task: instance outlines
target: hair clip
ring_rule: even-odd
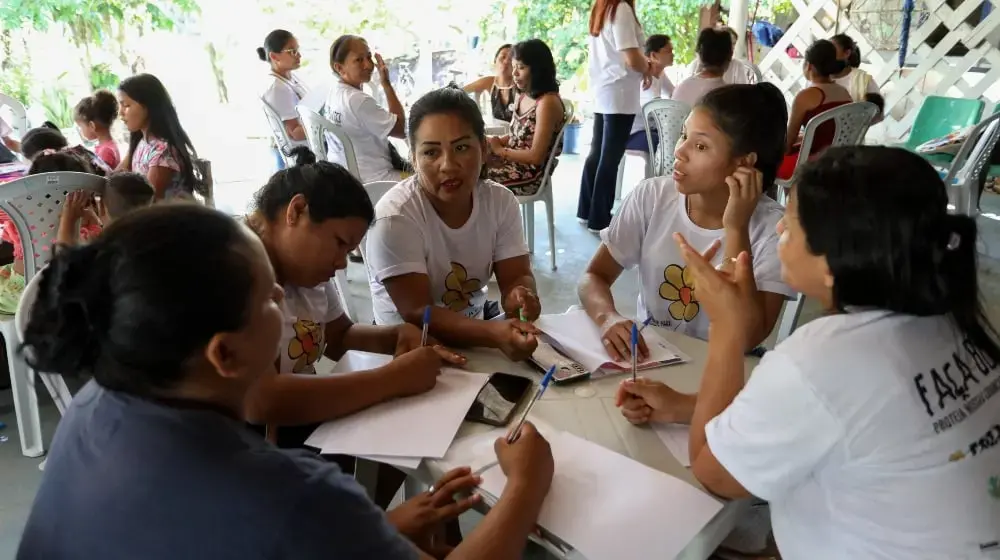
[[[960,246],[961,242],[961,236],[956,232],[951,232],[948,242],[946,246],[946,250],[950,251],[954,251]]]

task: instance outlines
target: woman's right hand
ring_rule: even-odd
[[[608,316],[600,326],[602,343],[609,356],[616,361],[627,361],[631,359],[631,330],[634,322],[616,313]],[[646,359],[649,354],[648,348],[640,332],[638,342],[638,356],[640,360]]]
[[[521,361],[530,357],[537,347],[538,343],[536,336],[540,332],[533,324],[515,319],[508,319],[501,321],[490,321],[494,340],[497,348],[513,361]]]
[[[389,365],[392,385],[395,389],[395,394],[399,397],[410,396],[423,393],[432,389],[435,385],[442,367],[453,353],[440,346],[424,346],[410,351],[395,358]]]
[[[522,426],[519,436],[513,443],[507,443],[507,436],[496,439],[494,446],[500,467],[508,478],[508,488],[515,487],[522,488],[526,486],[532,491],[544,496],[549,490],[554,470],[554,462],[549,444],[531,422],[525,422]]]

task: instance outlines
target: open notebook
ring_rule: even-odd
[[[603,346],[599,329],[590,319],[582,309],[561,314],[540,316],[535,324],[543,333],[542,339],[558,352],[576,362],[585,369],[596,375],[631,371],[631,363],[627,361],[611,361]],[[639,370],[647,370],[690,361],[689,357],[667,341],[653,329],[645,329],[642,334],[650,353],[649,358],[637,365]]]

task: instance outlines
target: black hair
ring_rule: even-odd
[[[93,122],[106,129],[110,128],[118,114],[118,103],[114,94],[106,90],[99,90],[81,100],[76,106],[74,112],[74,119],[79,121],[88,122]]]
[[[949,315],[963,335],[995,361],[1000,361],[1000,352],[995,331],[984,314],[978,287],[976,221],[969,216],[948,214],[946,188],[934,168],[920,156],[902,149],[879,146],[854,146],[827,149],[820,157],[804,166],[795,184],[799,217],[810,253],[825,257],[834,280],[833,301],[838,309],[875,308],[916,316]]]
[[[126,213],[139,208],[151,205],[154,201],[155,191],[146,178],[138,173],[121,171],[111,174],[107,179],[101,195],[102,201],[110,217],[118,219]]]
[[[180,166],[181,184],[188,193],[196,189],[201,195],[206,195],[202,181],[196,178],[193,162],[198,156],[188,135],[180,123],[176,109],[166,89],[160,80],[151,74],[138,74],[121,82],[118,89],[146,109],[148,114],[148,131],[151,136],[161,139],[171,148]],[[127,159],[130,160],[143,136],[143,131],[131,132]]]
[[[21,348],[28,363],[37,370],[72,376],[91,374],[105,388],[147,397],[175,386],[184,379],[189,362],[217,333],[234,332],[246,327],[254,282],[248,238],[238,223],[222,213],[197,204],[156,205],[114,220],[92,243],[60,249],[42,272],[37,298],[32,307]],[[178,269],[189,273],[176,275]]]
[[[47,149],[58,150],[65,149],[68,145],[68,141],[55,125],[50,122],[46,121],[42,126],[31,129],[23,136],[21,141],[22,155],[30,161],[39,153]]]
[[[787,108],[784,96],[778,88],[769,82],[756,84],[739,84],[723,86],[706,93],[694,108],[708,111],[717,127],[729,138],[733,154],[737,156],[753,153],[757,154],[755,166],[763,175],[763,183],[765,190],[774,183],[778,169],[783,159],[786,147],[786,136]]]
[[[509,43],[505,43],[498,48],[495,53],[493,61],[496,62],[498,58],[504,49],[508,49],[512,48],[513,45]]]
[[[696,52],[703,65],[710,69],[724,69],[731,60],[734,52],[734,46],[730,34],[723,29],[711,28],[706,28],[699,33],[696,45]]]
[[[453,87],[447,87],[430,91],[419,98],[411,107],[408,122],[408,134],[411,152],[416,151],[416,134],[422,122],[426,117],[437,114],[453,114],[465,121],[472,129],[474,134],[481,143],[485,143],[485,123],[480,109],[474,100],[460,89]],[[533,78],[532,88],[535,87]]]
[[[31,175],[54,172],[76,172],[92,174],[96,174],[94,168],[87,159],[76,153],[69,151],[57,151],[57,152],[38,155],[32,162],[28,174]]]
[[[352,43],[356,40],[365,41],[365,38],[355,35],[346,34],[338,37],[332,44],[330,50],[330,66],[332,70],[335,64],[343,64],[346,60],[350,52]]]
[[[530,39],[518,43],[513,46],[511,51],[512,59],[515,59],[530,68],[530,84],[527,93],[532,99],[536,99],[547,93],[559,93],[559,87],[554,60],[551,51],[545,42],[539,39]]]
[[[320,223],[330,219],[357,218],[363,219],[370,225],[374,220],[374,206],[362,183],[341,165],[325,161],[316,161],[315,155],[305,146],[293,148],[291,153],[296,159],[296,166],[276,172],[254,197],[254,207],[257,214],[272,223],[296,195],[303,195],[308,205],[309,216],[312,222]]]
[[[644,46],[644,54],[647,56],[664,48],[669,44],[671,40],[669,36],[664,34],[654,34],[647,37]]]
[[[256,50],[257,54],[261,61],[269,62],[269,54],[274,53],[278,53],[284,50],[289,41],[294,37],[292,33],[286,30],[280,29],[275,29],[268,34],[265,38],[263,47],[258,47]]]
[[[822,76],[827,77],[835,75],[843,71],[847,68],[847,62],[838,59],[837,56],[836,48],[831,41],[823,39],[819,39],[807,48],[805,55],[805,61],[809,64]]]
[[[831,37],[830,40],[845,51],[851,51],[846,60],[849,67],[856,68],[860,67],[861,61],[861,55],[859,47],[852,37],[846,34],[838,34]]]

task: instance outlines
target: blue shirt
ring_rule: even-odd
[[[18,560],[102,559],[106,560],[243,559],[416,559],[417,549],[396,531],[358,485],[334,465],[304,451],[279,450],[217,409],[183,408],[104,389],[92,380],[77,395],[59,426],[17,556]]]

